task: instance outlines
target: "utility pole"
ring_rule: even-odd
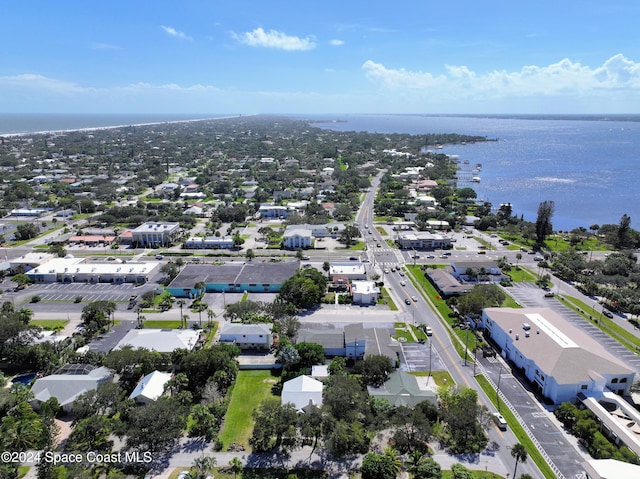
[[[465,337],[465,351],[464,364],[465,368],[467,365],[468,347],[468,332],[469,330],[467,326]]]
[[[432,371],[432,342],[433,341],[429,340],[429,373],[428,377],[431,377]]]

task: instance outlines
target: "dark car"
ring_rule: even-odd
[[[412,301],[410,299],[406,298],[405,300],[405,304],[410,305],[412,304]]]
[[[614,317],[612,312],[606,309],[603,309],[602,314],[608,318],[612,319]]]

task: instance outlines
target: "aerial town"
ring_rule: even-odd
[[[482,179],[482,165],[440,152],[443,144],[495,141],[484,137],[449,134],[404,135],[330,131],[302,119],[256,116],[9,136],[0,139],[1,198],[0,265],[0,478],[338,478],[640,478],[640,270],[636,254],[640,238],[626,217],[569,231],[553,230],[553,202],[541,202],[536,222],[527,222],[508,204],[494,205],[476,196],[473,186]]]

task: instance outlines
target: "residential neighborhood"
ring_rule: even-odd
[[[3,173],[0,342],[0,431],[7,451],[87,452],[152,454],[150,463],[82,464],[63,463],[53,477],[174,477],[196,467],[198,457],[211,456],[222,469],[233,459],[258,478],[267,466],[294,472],[301,462],[319,477],[365,477],[372,461],[398,461],[401,477],[442,477],[424,471],[463,469],[508,477],[514,470],[514,451],[525,450],[515,464],[522,477],[609,477],[603,470],[640,471],[640,453],[638,301],[634,288],[620,278],[638,278],[633,231],[619,248],[603,230],[548,233],[536,239],[535,226],[517,218],[505,204],[498,207],[479,199],[460,176],[460,159],[437,152],[436,144],[489,141],[482,137],[455,135],[362,135],[327,131],[304,121],[257,116],[219,120],[3,137],[0,148]],[[40,477],[43,465],[16,458],[0,466],[5,477]],[[564,424],[566,403],[576,407],[596,425],[573,434]]]

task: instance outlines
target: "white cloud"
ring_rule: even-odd
[[[192,40],[194,39],[183,32],[179,31],[172,27],[162,25],[161,28],[169,35],[178,38],[186,40]]]
[[[268,32],[261,28],[257,28],[250,32],[246,32],[240,35],[234,34],[234,38],[246,45],[256,47],[274,48],[289,51],[293,51],[310,50],[316,46],[313,36],[309,36],[302,38],[295,36],[291,36],[275,30],[269,30]]]
[[[577,94],[581,95],[600,94],[605,90],[635,89],[640,88],[640,64],[627,59],[621,53],[610,58],[601,66],[594,68],[566,59],[546,66],[527,65],[519,71],[496,70],[483,73],[474,72],[467,67],[446,65],[444,74],[436,75],[430,72],[388,68],[381,64],[368,60],[362,66],[365,76],[373,82],[390,90],[422,90],[426,95],[437,94],[452,97],[473,97],[489,95],[500,97]]]
[[[342,40],[337,39],[333,39],[329,41],[329,44],[333,46],[340,46],[344,45],[344,41]]]

